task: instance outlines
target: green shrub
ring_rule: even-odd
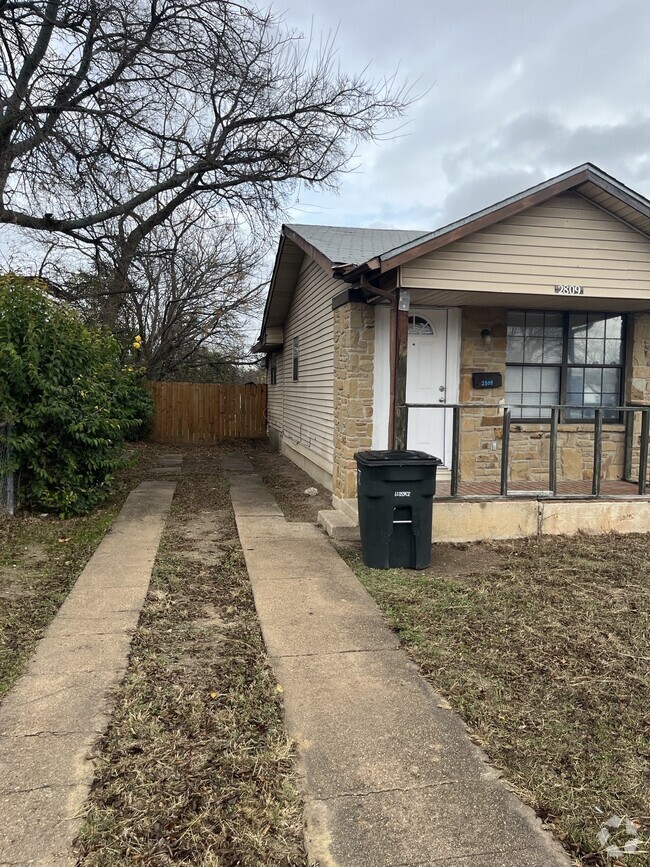
[[[115,470],[120,466],[123,440],[136,437],[152,416],[152,402],[135,372],[121,368],[118,342],[106,331],[86,327],[72,310],[48,297],[39,280],[11,275],[0,276],[0,412],[13,422],[12,446],[19,472],[20,498],[24,505],[56,511],[65,516],[86,513],[101,502],[110,490]]]

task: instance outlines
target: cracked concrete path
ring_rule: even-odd
[[[273,497],[244,455],[233,455],[223,462],[231,483],[231,497],[267,651],[279,682],[284,688],[286,729],[296,743],[306,806],[306,839],[310,858],[326,867],[425,867],[567,867],[572,863],[557,841],[542,828],[540,820],[508,788],[469,737],[463,723],[419,673],[384,620],[376,604],[326,538],[314,525],[287,522]]]
[[[176,485],[173,481],[142,482],[129,496],[115,522],[98,547],[38,645],[24,672],[0,706],[0,865],[55,865],[61,867],[77,864],[71,848],[82,821],[83,806],[93,780],[93,746],[108,725],[112,708],[112,691],[120,683],[126,670],[131,639],[146,595],[159,542]]]

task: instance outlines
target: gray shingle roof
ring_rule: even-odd
[[[319,251],[334,264],[361,264],[372,258],[402,245],[407,244],[426,234],[424,231],[338,227],[300,224],[290,224],[286,227],[298,234]]]

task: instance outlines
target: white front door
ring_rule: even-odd
[[[409,325],[407,367],[407,390],[406,397],[408,405],[427,404],[433,405],[456,402],[456,379],[448,365],[448,310],[412,310],[409,316]],[[407,448],[426,452],[442,459],[445,466],[450,466],[451,411],[440,408],[418,408],[412,406],[408,412],[408,429]]]

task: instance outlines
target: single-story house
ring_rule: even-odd
[[[434,232],[300,225],[283,226],[257,349],[267,355],[268,435],[279,449],[332,491],[334,507],[352,513],[356,492],[355,451],[410,447],[442,458],[438,492],[442,499],[535,501],[530,527],[545,519],[540,501],[606,500],[628,510],[631,497],[639,509],[645,502],[650,391],[650,202],[589,162]],[[609,517],[603,527],[615,526],[618,519]],[[627,529],[638,529],[638,513]]]

